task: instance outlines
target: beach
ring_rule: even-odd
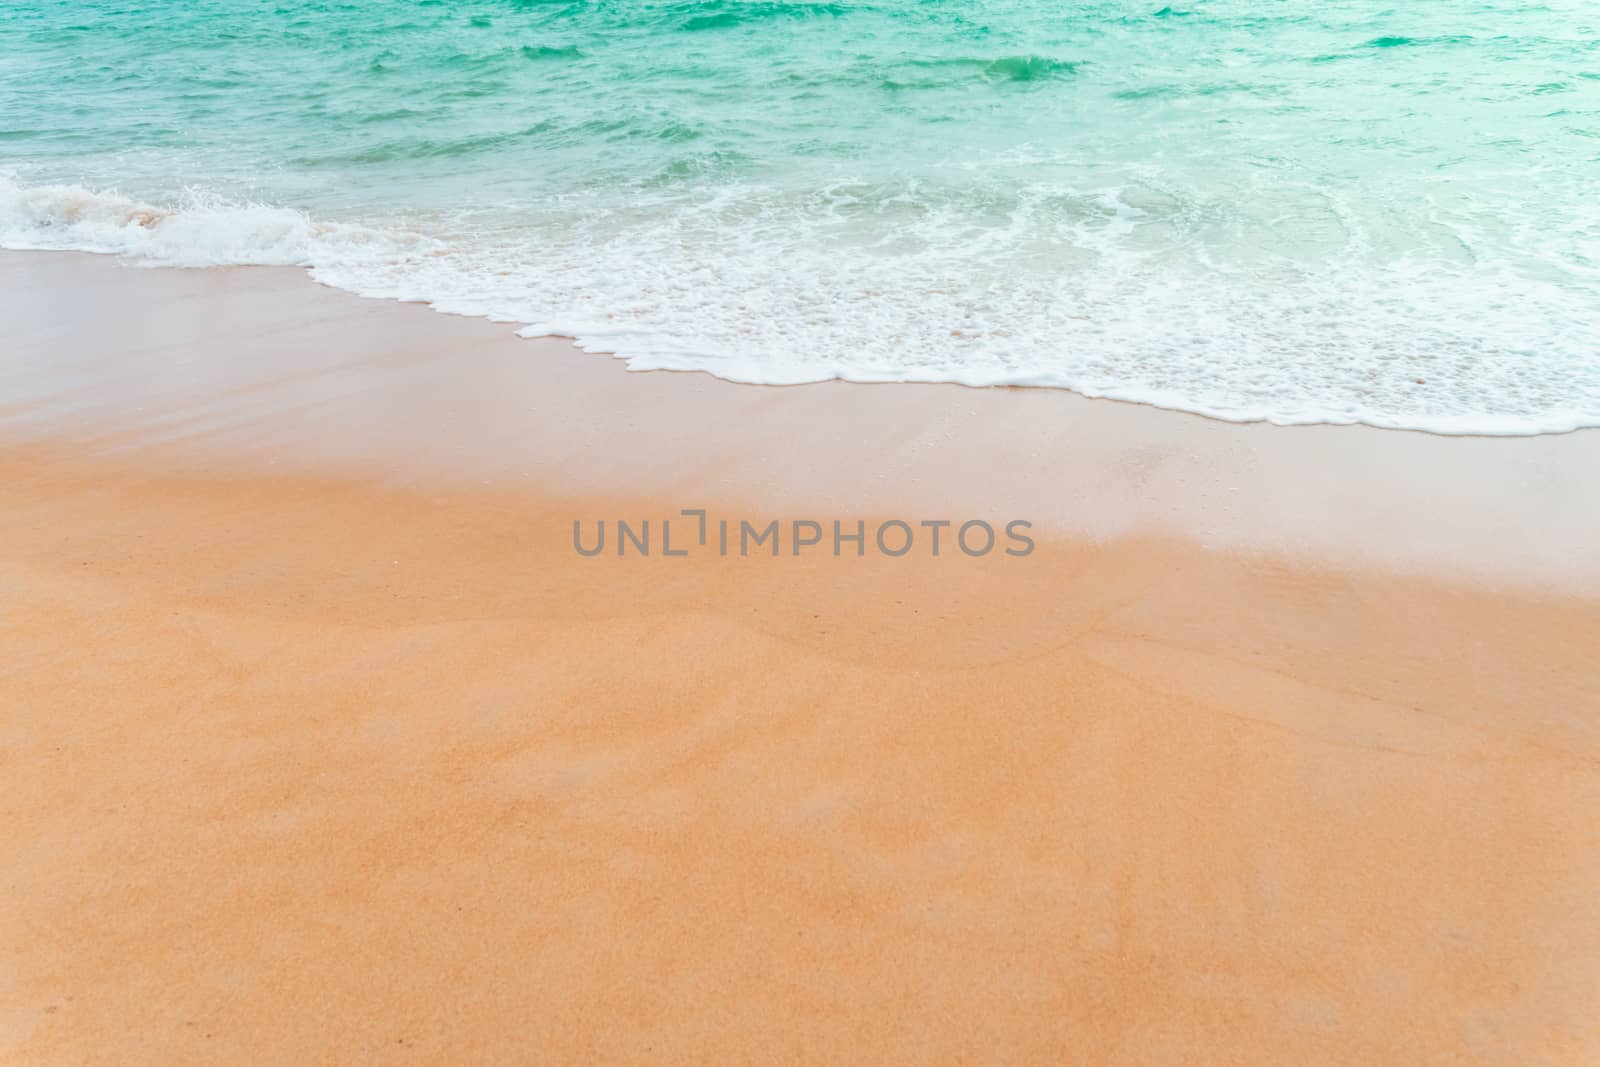
[[[685,1062],[1588,1063],[1600,1054],[1600,669],[1600,555],[1593,551],[1600,434],[1452,439],[1365,427],[1237,424],[1050,390],[911,384],[739,385],[696,373],[646,372],[494,323],[323,289],[292,268],[142,269],[112,257],[0,253],[0,821],[0,1061],[11,1063]],[[696,511],[758,528],[779,521],[780,552],[659,539],[698,530]],[[1031,551],[967,553],[947,539],[966,522],[1027,522]],[[650,552],[616,552],[617,520],[655,529]],[[898,520],[918,539],[905,556],[883,551],[873,533]],[[614,539],[594,557],[574,546],[604,519]],[[794,550],[794,521],[817,522],[823,542]],[[950,522],[935,557],[923,522]],[[834,521],[865,542],[832,542]]]

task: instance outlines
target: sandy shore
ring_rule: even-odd
[[[922,387],[741,388],[697,375],[629,375],[614,361],[418,308],[354,300],[284,270],[144,271],[90,256],[0,255],[0,777],[0,1062],[26,1064],[721,1061],[1589,1063],[1600,1057],[1600,609],[1593,481],[1600,436],[1462,441],[1348,428],[1236,426],[1050,392]],[[1031,520],[1030,555],[790,555],[578,556],[572,521],[660,519],[690,506],[736,518]]]

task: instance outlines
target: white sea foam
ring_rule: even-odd
[[[109,192],[99,192],[68,185],[24,185],[0,175],[0,247],[11,249],[62,250],[131,255],[150,265],[186,267],[237,265],[285,265],[310,267],[327,258],[346,258],[363,249],[399,247],[394,234],[363,227],[318,222],[299,210],[264,205],[231,203],[196,190],[174,206],[156,206]]]
[[[1532,434],[1600,425],[1600,309],[1590,244],[1557,246],[1551,271],[1522,253],[1544,233],[1540,221],[1462,213],[1436,216],[1406,235],[1411,247],[1372,249],[1394,233],[1317,190],[1304,190],[1291,255],[1252,247],[1253,218],[1217,218],[1214,205],[1148,180],[1089,190],[1037,187],[1016,195],[840,186],[819,192],[728,186],[669,203],[637,196],[613,212],[551,202],[516,220],[440,219],[396,229],[327,223],[284,208],[228,204],[197,194],[170,208],[65,186],[25,186],[0,178],[0,246],[121,253],[163,265],[287,264],[307,267],[322,282],[367,296],[428,302],[440,310],[523,324],[522,333],[571,335],[587,350],[614,352],[636,369],[697,369],[742,382],[785,384],[831,379],[1049,386],[1231,419],[1295,423],[1362,423],[1443,433]],[[1493,223],[1492,241],[1472,230]],[[1571,240],[1592,242],[1593,227]]]

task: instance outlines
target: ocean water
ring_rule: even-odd
[[[1588,0],[1325,0],[828,0],[4,0],[0,5],[0,245],[119,252],[160,264],[299,263],[330,285],[567,335],[640,368],[697,368],[737,381],[791,383],[833,378],[1056,386],[1236,419],[1370,424],[1448,432],[1537,433],[1600,425],[1600,8]]]

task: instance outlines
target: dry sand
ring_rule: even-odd
[[[1345,428],[1240,427],[1054,393],[929,387],[752,389],[693,375],[627,375],[615,361],[507,338],[505,328],[342,296],[286,271],[138,271],[110,260],[16,253],[0,267],[0,1063],[934,1062],[1591,1063],[1600,1055],[1600,605],[1592,591],[1595,435],[1524,441],[1451,440]],[[1034,519],[1032,556],[577,557],[571,521],[657,518],[697,504],[734,517]]]

